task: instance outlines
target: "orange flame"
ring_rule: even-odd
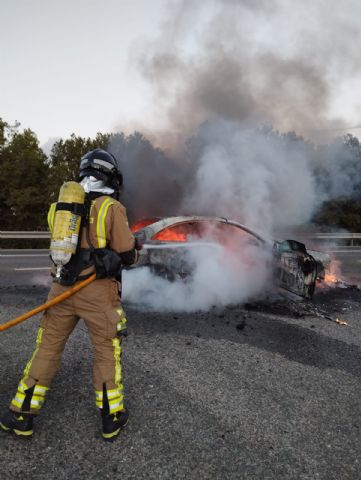
[[[326,272],[325,275],[324,282],[329,285],[330,285],[334,284],[338,282],[338,278],[333,274],[329,272]]]
[[[181,225],[176,227],[173,227],[167,228],[161,231],[152,238],[154,240],[166,241],[177,242],[186,242],[187,240],[187,233],[184,228],[183,230]]]
[[[151,224],[158,220],[158,218],[148,218],[140,220],[139,221],[133,224],[130,228],[133,233],[134,233]]]
[[[339,283],[342,282],[341,277],[341,266],[340,261],[336,260],[337,259],[332,259],[331,263],[325,273],[324,283],[329,286],[334,287]]]

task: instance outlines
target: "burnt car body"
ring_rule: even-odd
[[[221,217],[183,216],[146,219],[134,225],[132,229],[139,242],[143,245],[138,266],[148,266],[156,273],[171,280],[186,279],[191,273],[192,267],[187,260],[185,253],[189,248],[202,249],[208,249],[210,254],[221,245],[227,249],[227,239],[232,238],[232,243],[238,242],[254,246],[261,252],[269,252],[272,264],[272,275],[275,284],[302,297],[312,298],[317,281],[322,281],[325,276],[325,272],[332,259],[325,253],[307,250],[304,244],[295,240],[287,240],[281,241],[266,239],[253,230],[237,222]]]

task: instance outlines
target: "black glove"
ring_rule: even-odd
[[[143,246],[143,245],[140,240],[139,238],[135,237],[135,244],[134,246],[135,250],[139,251],[142,250]]]

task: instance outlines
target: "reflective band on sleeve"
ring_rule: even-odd
[[[52,233],[53,229],[55,216],[56,206],[56,202],[55,202],[51,204],[47,217],[48,224],[50,232]]]
[[[107,243],[105,222],[107,214],[109,207],[115,203],[115,202],[108,198],[104,200],[100,207],[97,218],[96,230],[96,234],[99,248],[105,248]]]

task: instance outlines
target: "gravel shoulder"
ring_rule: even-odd
[[[290,299],[286,297],[211,311],[179,314],[142,311],[133,305],[125,305],[130,325],[130,334],[125,343],[123,356],[126,402],[131,414],[129,425],[115,443],[104,443],[99,435],[100,419],[94,406],[91,379],[92,350],[84,324],[80,321],[65,349],[61,367],[50,391],[42,414],[36,421],[34,437],[30,442],[0,433],[0,463],[1,479],[96,479],[100,478],[145,479],[344,479],[360,480],[361,476],[361,293],[357,288],[335,289],[317,293],[312,303]],[[26,362],[32,354],[39,320],[39,316],[2,333],[0,346],[0,404],[4,410],[11,399]],[[43,302],[47,293],[47,287],[0,287],[1,323]],[[348,320],[349,326],[340,326],[324,316]]]

